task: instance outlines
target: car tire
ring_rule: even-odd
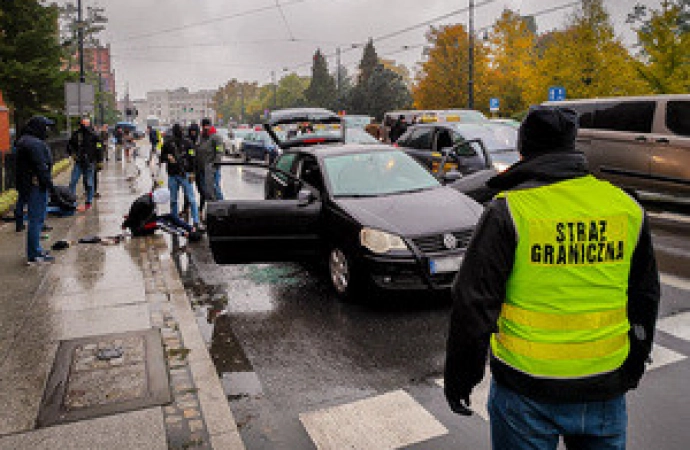
[[[364,290],[363,278],[361,274],[353,263],[353,258],[347,253],[337,247],[333,247],[329,252],[327,258],[327,264],[329,280],[337,296],[345,301],[355,302],[359,300]]]

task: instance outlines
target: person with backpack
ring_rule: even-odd
[[[159,229],[174,235],[185,237],[193,242],[197,242],[201,240],[202,235],[186,222],[182,221],[179,217],[175,217],[171,214],[158,215],[156,211],[157,205],[165,204],[171,199],[169,190],[165,188],[159,187],[148,193],[141,195],[133,202],[127,215],[121,226],[123,230],[128,228],[134,237],[139,237],[152,235]]]
[[[170,194],[171,216],[176,219],[179,219],[178,206],[178,197],[179,189],[182,188],[185,199],[190,206],[192,218],[195,229],[199,228],[199,213],[192,185],[195,174],[195,152],[194,145],[187,139],[183,135],[182,127],[178,124],[174,124],[172,128],[172,136],[166,139],[163,146],[159,165],[165,162],[168,175],[168,183]]]

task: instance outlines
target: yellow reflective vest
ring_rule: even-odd
[[[493,355],[507,365],[534,377],[563,379],[587,377],[613,371],[620,367],[629,354],[627,306],[627,290],[632,255],[642,228],[643,211],[637,203],[621,190],[592,176],[585,176],[541,187],[507,192],[499,195],[507,200],[517,234],[517,246],[513,268],[507,283],[506,297],[498,322],[498,332],[492,335],[491,344]]]

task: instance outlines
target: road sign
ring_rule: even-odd
[[[498,112],[500,107],[500,102],[499,98],[491,98],[490,101],[490,111],[493,112]]]
[[[566,89],[563,87],[557,86],[553,86],[549,88],[549,101],[562,101],[566,99]]]
[[[65,99],[67,114],[70,116],[76,116],[86,114],[90,114],[94,112],[95,90],[93,85],[85,83],[65,83]]]

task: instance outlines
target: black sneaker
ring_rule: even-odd
[[[53,230],[53,227],[48,225],[44,225],[42,228],[42,231],[45,232],[49,232]]]
[[[27,263],[28,266],[32,266],[37,265],[54,263],[56,258],[52,256],[47,254],[44,254],[44,255],[31,259],[28,260]]]
[[[22,223],[23,224],[17,224],[16,227],[16,232],[22,232],[26,229],[26,225]]]

